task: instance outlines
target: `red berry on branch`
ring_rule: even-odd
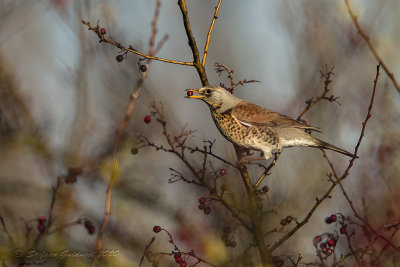
[[[180,252],[176,252],[175,254],[174,252],[174,258],[181,257],[181,253]]]
[[[269,191],[269,187],[265,185],[265,186],[262,187],[262,191],[263,193],[267,193]]]
[[[211,213],[211,208],[209,207],[205,207],[204,209],[204,213],[207,215]]]
[[[149,116],[145,116],[144,121],[146,123],[150,123],[151,121],[151,117]]]
[[[188,90],[187,92],[187,96],[193,96],[193,91],[192,90]]]
[[[334,214],[332,214],[331,217],[330,217],[332,222],[336,222],[337,220],[337,216]]]
[[[121,55],[117,55],[116,58],[117,62],[122,62],[124,59],[125,58]]]
[[[40,223],[37,225],[37,228],[40,233],[44,232],[45,229],[45,225]]]
[[[100,34],[103,35],[105,35],[107,32],[105,28],[101,28],[100,30]]]
[[[155,233],[159,233],[161,231],[161,227],[159,226],[155,226],[154,225],[153,230]]]
[[[225,169],[221,169],[220,171],[220,175],[223,176],[227,174],[227,171]]]
[[[37,220],[38,220],[39,224],[44,224],[46,221],[47,220],[45,216],[39,216]]]
[[[327,217],[325,220],[325,221],[327,224],[331,224],[333,222],[331,217]]]
[[[89,220],[85,220],[84,225],[87,230],[90,235],[91,233],[91,235],[95,233],[95,228],[91,221]]]
[[[184,261],[180,263],[180,267],[186,267],[187,265],[188,264]]]
[[[175,258],[176,263],[180,264],[181,263],[183,262],[183,258],[180,256],[176,257]]]
[[[146,72],[147,70],[147,66],[145,65],[141,65],[140,64],[139,69],[141,72]]]
[[[199,199],[199,203],[202,204],[204,204],[206,201],[205,197],[200,197]]]
[[[198,208],[201,210],[203,210],[205,208],[205,204],[204,203],[200,203],[202,204],[199,204]]]
[[[346,226],[342,226],[340,229],[340,233],[344,235],[348,233],[347,232]]]
[[[314,237],[313,240],[313,245],[315,246],[319,243],[321,242],[322,238],[320,235],[318,235]]]
[[[333,239],[329,239],[331,240],[327,240],[329,241],[327,242],[329,246],[333,247],[334,245],[335,247],[335,240]]]

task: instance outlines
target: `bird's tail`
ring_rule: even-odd
[[[354,157],[354,154],[351,153],[347,151],[337,147],[329,144],[323,141],[319,140],[318,146],[319,148],[332,150],[340,153],[350,157]],[[358,158],[358,156],[355,157]]]

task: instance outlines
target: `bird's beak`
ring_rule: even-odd
[[[187,98],[197,99],[201,99],[205,97],[202,95],[198,89],[186,89],[187,93],[188,91],[187,96]],[[201,94],[199,95],[194,95],[193,93],[196,93]],[[192,93],[188,93],[190,92],[194,92]]]

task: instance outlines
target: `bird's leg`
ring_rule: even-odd
[[[274,154],[274,158],[272,162],[270,164],[265,170],[264,172],[257,181],[254,185],[255,188],[256,186],[256,189],[259,185],[268,174],[268,173],[276,163],[282,151],[282,148],[281,148],[275,153]]]

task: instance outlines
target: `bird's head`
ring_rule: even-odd
[[[217,86],[208,86],[198,89],[190,89],[187,91],[192,91],[200,95],[195,95],[191,93],[188,93],[188,98],[204,100],[203,101],[208,104],[210,108],[214,110],[218,113],[223,113],[237,105],[241,100],[229,92],[224,88]]]

